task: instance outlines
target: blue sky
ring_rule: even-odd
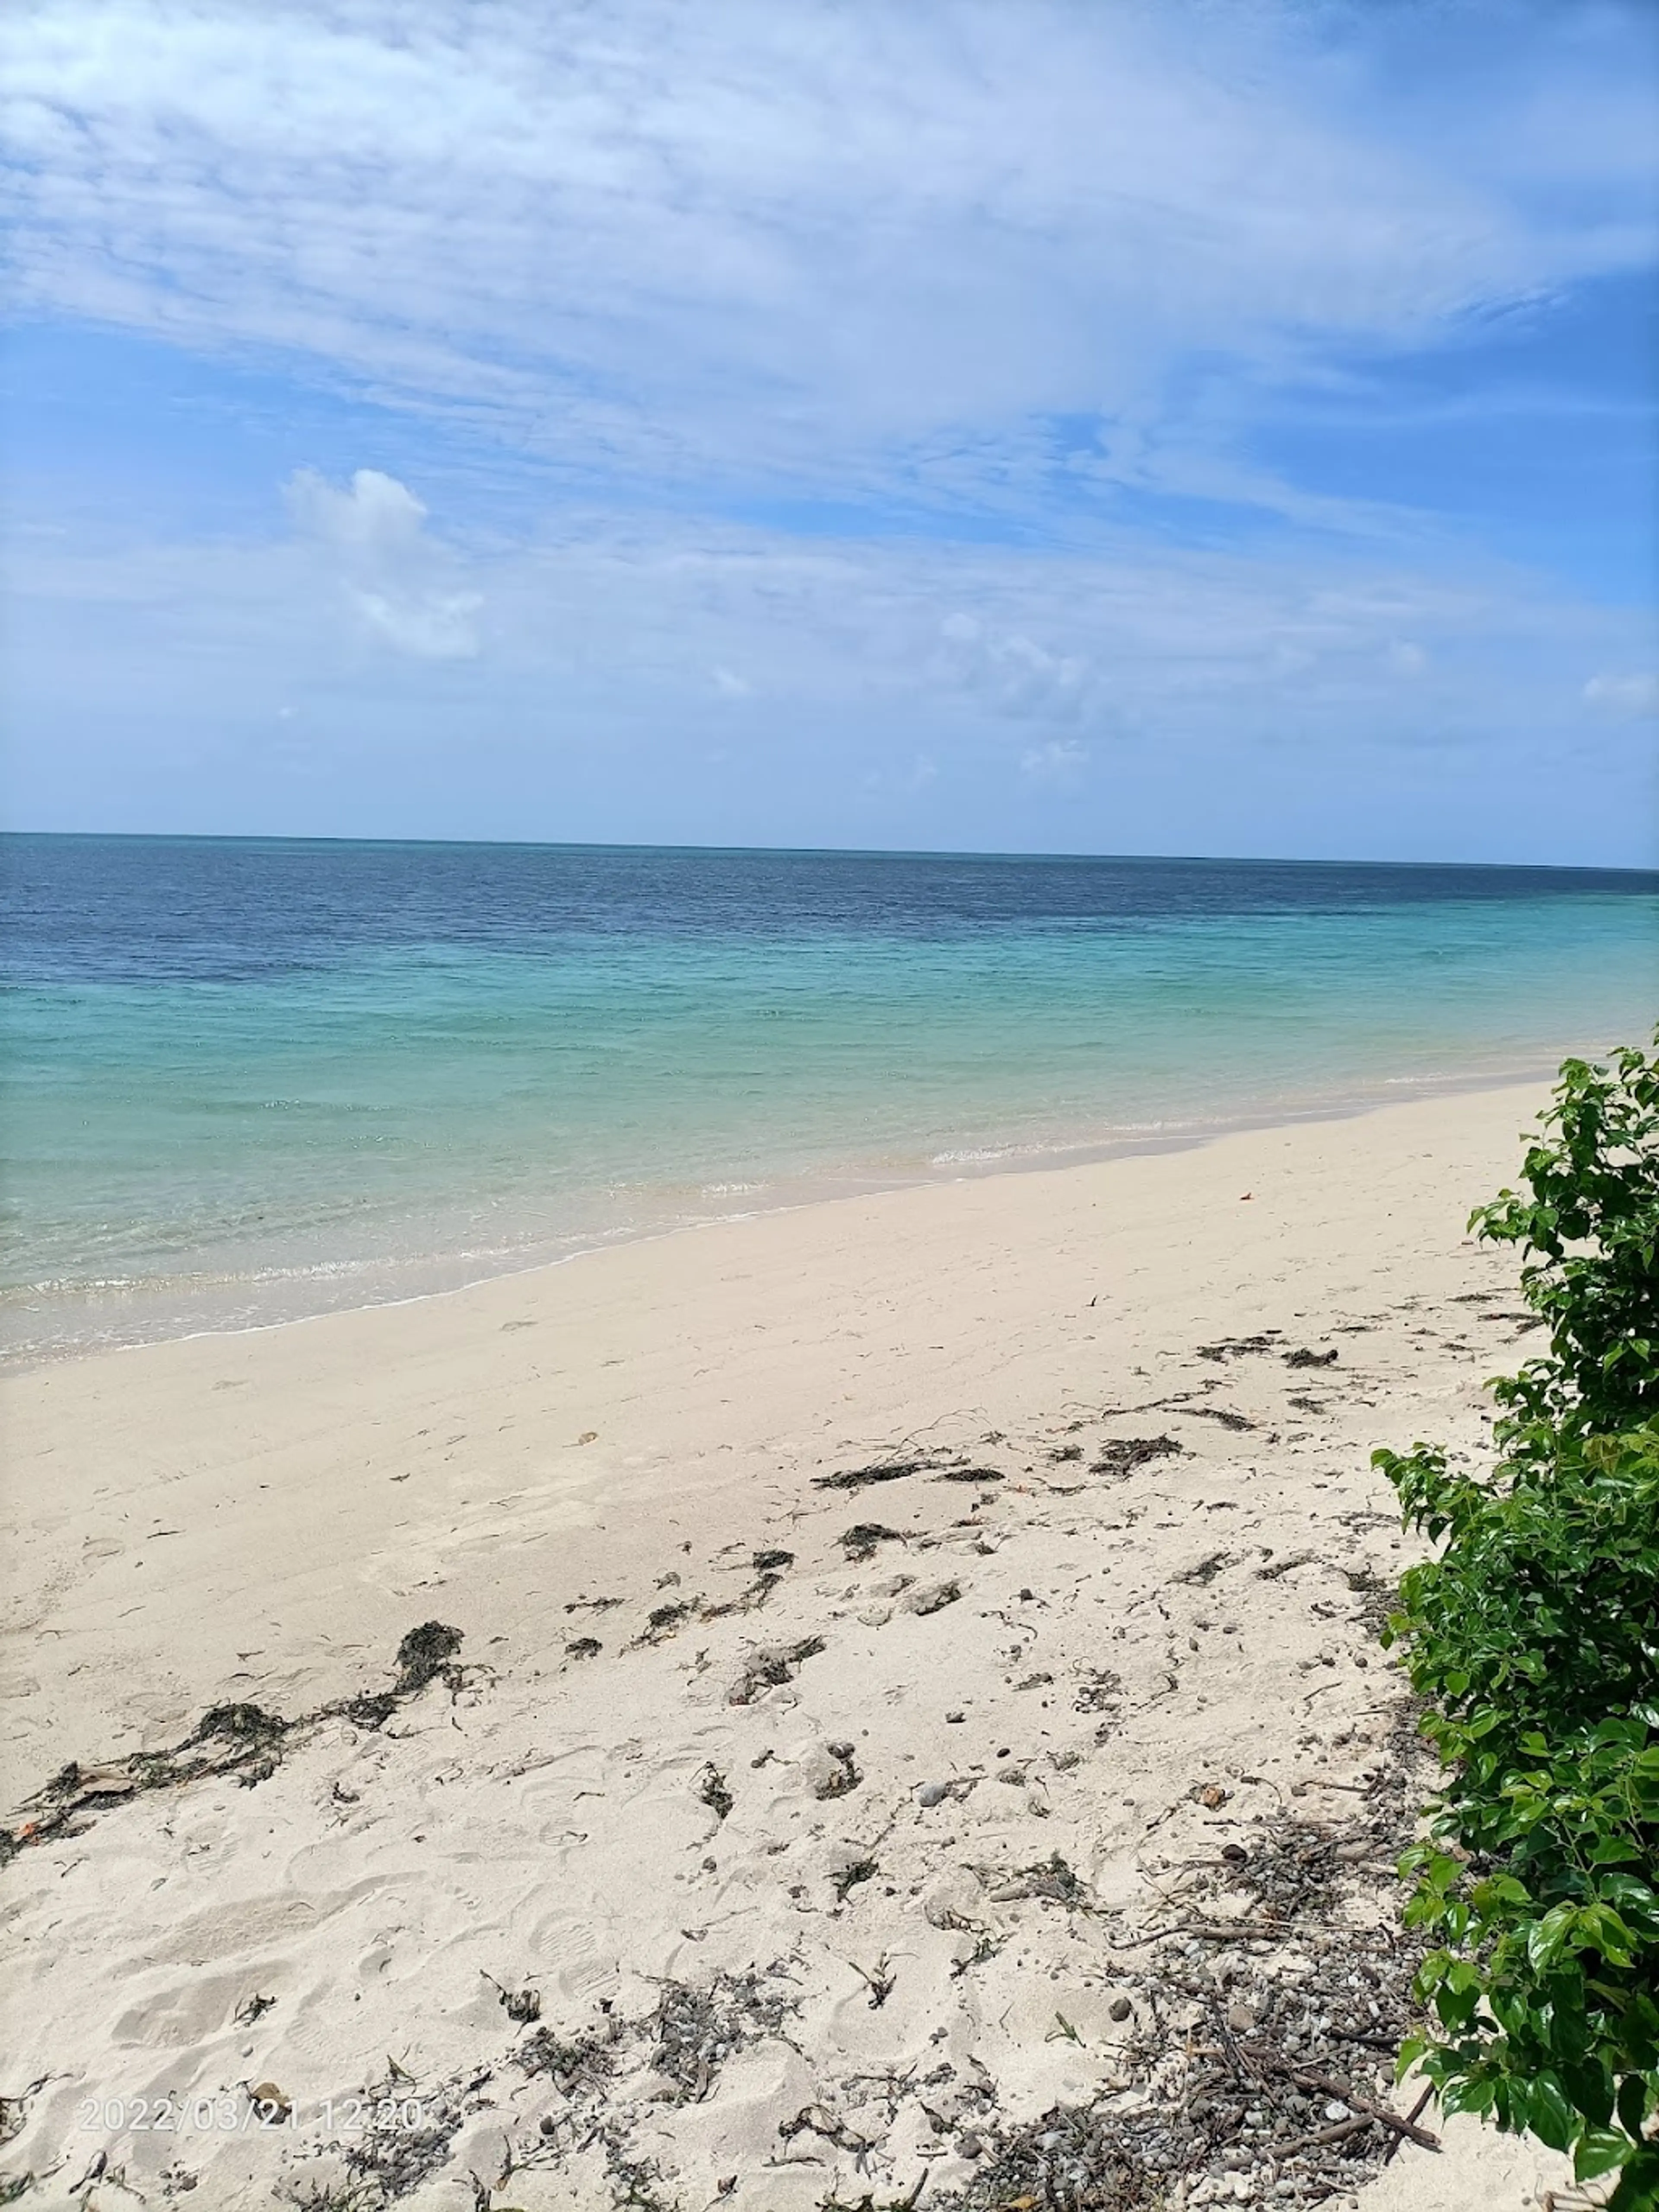
[[[1655,421],[1659,10],[1573,0],[57,0],[13,8],[0,31],[15,318],[5,358],[8,817],[41,828],[1659,862]]]

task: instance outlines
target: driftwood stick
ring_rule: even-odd
[[[1288,1933],[1292,1923],[1282,1921],[1258,1921],[1231,1923],[1174,1923],[1127,1942],[1112,1943],[1110,1948],[1117,1951],[1127,1951],[1141,1948],[1180,1935],[1203,1940],[1224,1942],[1262,1939]]]
[[[1437,2152],[1441,2148],[1438,2137],[1417,2124],[1414,2118],[1407,2118],[1370,2101],[1338,2077],[1304,2069],[1286,2055],[1278,2051],[1254,2045],[1245,2047],[1249,2057],[1256,2065],[1282,2072],[1304,2089],[1318,2091],[1347,2104],[1356,2114],[1363,2114],[1424,2148]]]
[[[1294,2140],[1281,2149],[1275,2149],[1274,2155],[1279,2159],[1288,2158],[1307,2149],[1326,2146],[1346,2139],[1368,2130],[1377,2123],[1376,2115],[1368,2112],[1352,2117]],[[1396,2136],[1392,2139],[1396,2145],[1400,2139]]]
[[[1430,2084],[1425,2087],[1408,2116],[1411,2121],[1417,2122],[1434,2095],[1433,2086]],[[1383,2154],[1383,2164],[1389,2164],[1396,2154],[1403,2137],[1395,2133]]]

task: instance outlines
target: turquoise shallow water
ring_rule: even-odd
[[[1659,878],[1584,872],[254,842],[30,838],[5,840],[8,1262],[0,1290],[11,1357],[266,1320],[422,1291],[691,1220],[830,1192],[1022,1164],[1549,1069],[1562,1054],[1644,1036],[1659,1013]]]

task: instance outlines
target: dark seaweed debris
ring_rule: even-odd
[[[1224,1550],[1207,1556],[1193,1566],[1172,1577],[1176,1583],[1207,1586],[1230,1563],[1231,1554]]]
[[[860,1467],[813,1478],[813,1487],[846,1492],[930,1473],[939,1480],[968,1484],[999,1483],[1005,1479],[1002,1470],[985,1466],[971,1464],[955,1453],[936,1452],[904,1455],[898,1455]]]
[[[883,1542],[904,1540],[902,1533],[882,1524],[860,1522],[843,1532],[838,1540],[845,1550],[850,1562],[862,1562],[874,1556],[877,1547]]]
[[[462,1644],[463,1632],[459,1629],[432,1620],[408,1632],[400,1644],[397,1656],[398,1672],[397,1689],[406,1696],[422,1688],[445,1670]]]
[[[1091,1466],[1092,1474],[1123,1477],[1143,1465],[1161,1457],[1184,1455],[1185,1447],[1167,1434],[1153,1437],[1133,1437],[1105,1440]]]
[[[724,1775],[710,1763],[704,1767],[699,1778],[697,1796],[699,1801],[714,1813],[717,1821],[723,1823],[733,1808],[735,1802]]]
[[[995,1893],[1000,1901],[1033,1899],[1092,1909],[1094,1899],[1067,1861],[1056,1851],[1048,1860],[1018,1870],[1014,1875],[999,1882]]]
[[[738,1680],[727,1695],[730,1705],[748,1705],[765,1689],[789,1682],[796,1668],[808,1658],[822,1653],[826,1647],[823,1638],[813,1635],[787,1647],[757,1650],[750,1655]]]
[[[659,1642],[675,1633],[696,1613],[700,1600],[684,1600],[667,1602],[653,1609],[647,1617],[647,1625],[635,1642],[641,1644]]]
[[[289,1725],[283,1719],[252,1703],[233,1703],[211,1707],[200,1721],[191,1742],[205,1742],[217,1739],[234,1744],[267,1747],[279,1741]]]
[[[831,1882],[838,1900],[843,1903],[854,1887],[873,1878],[879,1871],[878,1863],[868,1856],[854,1861],[833,1874]]]
[[[232,1775],[249,1787],[270,1778],[290,1745],[329,1718],[343,1717],[359,1726],[378,1728],[404,1703],[439,1677],[457,1691],[465,1677],[453,1661],[464,1638],[461,1630],[432,1620],[408,1632],[398,1647],[395,1685],[386,1691],[333,1700],[289,1720],[249,1702],[230,1702],[211,1706],[189,1735],[176,1746],[87,1766],[72,1760],[25,1802],[26,1818],[14,1828],[0,1828],[0,1865],[29,1845],[82,1831],[90,1817],[142,1792],[178,1787],[210,1775]]]
[[[815,1488],[848,1492],[902,1479],[929,1470],[933,1463],[927,1458],[909,1458],[878,1462],[812,1479]]]
[[[1282,1333],[1277,1330],[1268,1330],[1249,1337],[1221,1340],[1214,1344],[1197,1347],[1199,1357],[1217,1363],[1245,1356],[1267,1354],[1276,1348],[1276,1340]]]

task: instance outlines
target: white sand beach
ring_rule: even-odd
[[[1247,2134],[1167,2204],[1316,2202],[1253,2109],[1285,2105],[1310,2136],[1356,2109],[1293,2076],[1385,2065],[1392,1983],[1360,1972],[1396,1916],[1389,1853],[1423,1784],[1375,1618],[1408,1553],[1370,1449],[1428,1436],[1478,1455],[1486,1430],[1483,1380],[1522,1356],[1512,1258],[1466,1239],[1467,1212],[1513,1173],[1540,1092],[1492,1090],[1225,1137],[1194,1149],[858,1198],[693,1231],[412,1304],[83,1358],[6,1380],[8,1818],[36,1828],[6,1869],[0,2178],[36,2177],[27,2204],[483,2208],[738,2207],[744,2212],[1046,2200],[987,2188],[1005,2142],[1058,2106],[1092,2108],[1152,2153],[1234,2040],[1258,2085],[1205,2091],[1211,2113],[1234,2097]],[[1558,2160],[1427,2112],[1440,2151],[1409,2142],[1378,2172],[1376,2129],[1337,2140],[1328,2202],[1381,2212],[1521,2212],[1560,2177]],[[209,1736],[190,1756],[218,1770],[162,1787],[133,1755],[181,1745],[210,1709],[244,1704],[297,1723],[252,1760],[246,1737]],[[399,1639],[429,1620],[462,1632],[451,1662],[386,1711],[300,1717],[390,1686]]]

